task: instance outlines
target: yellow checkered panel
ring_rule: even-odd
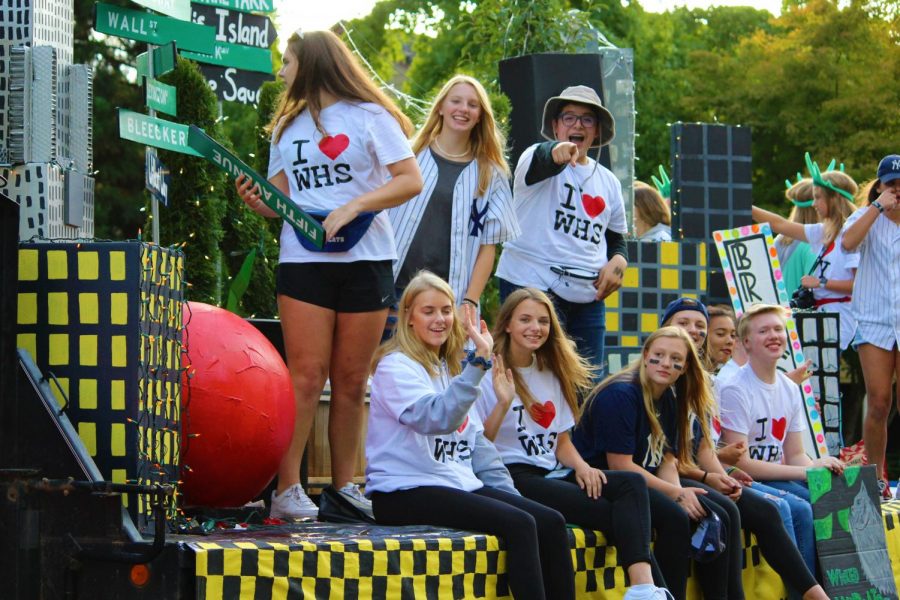
[[[59,384],[52,387],[68,415],[104,477],[111,481],[139,483],[176,482],[178,474],[180,407],[183,256],[179,251],[137,242],[106,243],[20,243],[17,321],[18,327],[17,346],[27,349],[44,373],[52,373]],[[140,529],[149,527],[150,510],[144,497],[123,499]]]
[[[648,242],[628,241],[629,265],[624,276],[623,287],[606,299],[606,353],[609,364],[608,372],[615,373],[628,363],[629,357],[648,335],[659,328],[663,310],[668,303],[679,297],[703,298],[707,292],[707,251],[705,243],[692,241],[680,242]]]
[[[425,528],[400,528],[319,524],[292,526],[286,531],[269,531],[256,538],[244,537],[252,532],[189,544],[196,554],[197,600],[259,600],[371,598],[447,599],[480,598],[510,598],[505,575],[505,553],[497,537],[466,532]],[[569,534],[577,595],[581,598],[621,600],[627,590],[625,569],[617,565],[616,551],[599,532],[570,527]],[[786,591],[780,579],[761,556],[754,537],[746,533],[743,579],[747,598],[786,599]],[[689,597],[700,598],[699,588],[693,578],[689,582]]]

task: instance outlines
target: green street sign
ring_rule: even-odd
[[[190,0],[131,0],[137,4],[160,13],[182,20],[191,21],[191,14]]]
[[[94,15],[94,29],[102,33],[157,45],[175,42],[179,48],[206,53],[212,53],[214,49],[215,35],[215,28],[135,10],[123,8],[98,2],[95,6]]]
[[[176,88],[151,78],[144,78],[144,95],[145,105],[149,108],[159,111],[172,116],[177,116]]]
[[[293,201],[276,188],[266,179],[247,165],[195,125],[189,126],[188,143],[192,149],[232,177],[244,175],[258,185],[263,203],[290,224],[320,249],[324,242],[324,230],[320,224],[297,206]]]
[[[270,50],[241,45],[222,42],[217,41],[213,52],[205,53],[189,52],[185,51],[181,52],[182,56],[202,63],[211,64],[245,70],[269,73],[273,71],[272,59]]]
[[[274,4],[274,0],[194,0],[195,3],[245,12],[271,13],[275,11]]]
[[[188,145],[188,126],[148,116],[125,109],[118,108],[119,134],[121,138],[146,145],[195,156],[201,155]]]
[[[150,52],[145,52],[136,56],[136,66],[139,78],[144,77],[149,77],[156,78],[175,69],[177,54],[175,44],[171,42],[170,43],[157,47],[152,50],[153,64],[153,73],[149,73],[149,58]]]

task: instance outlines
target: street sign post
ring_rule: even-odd
[[[119,108],[118,112],[120,137],[138,143],[194,156],[201,155],[188,144],[188,126],[145,115],[125,109]]]
[[[211,54],[214,52],[215,36],[215,28],[176,19],[98,2],[95,6],[94,19],[94,29],[102,33],[157,45],[161,45],[173,41],[182,49]]]
[[[160,13],[185,21],[190,20],[190,0],[131,0],[135,3]]]
[[[168,190],[170,183],[170,173],[167,167],[160,161],[154,148],[148,147],[145,154],[145,183],[146,189],[150,192],[154,199],[166,206],[168,205]]]
[[[145,105],[150,109],[159,111],[172,116],[177,116],[176,88],[151,78],[144,78],[143,86]]]
[[[246,13],[200,4],[194,1],[191,5],[191,19],[194,23],[216,27],[216,41],[234,44],[241,44],[263,49],[269,49],[277,38],[277,33],[273,22],[266,16]]]
[[[189,130],[189,143],[192,149],[232,177],[243,175],[259,186],[260,198],[264,204],[285,220],[299,232],[319,248],[324,244],[324,230],[320,223],[311,217],[261,175],[247,165],[195,125],[190,125]]]
[[[249,71],[244,71],[229,67],[201,64],[200,68],[202,75],[206,78],[211,89],[220,101],[238,102],[248,105],[258,104],[261,87],[265,82],[274,80],[274,74]]]
[[[177,58],[177,53],[174,41],[166,44],[137,55],[136,60],[136,66],[138,73],[138,77],[148,77],[157,78],[175,69]],[[149,66],[151,52],[152,54],[152,63],[153,69],[151,74]]]
[[[271,13],[275,11],[274,4],[274,0],[195,0],[195,3],[244,12]]]
[[[182,56],[199,62],[227,67],[234,67],[238,69],[268,73],[272,72],[273,68],[270,50],[216,41],[212,52],[201,52],[181,51]]]

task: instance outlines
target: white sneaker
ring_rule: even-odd
[[[270,517],[282,519],[293,519],[316,518],[318,514],[318,508],[307,495],[303,490],[300,484],[294,484],[280,494],[273,490],[270,511]]]
[[[641,584],[629,587],[622,600],[674,600],[673,596],[667,589],[654,586],[653,584]]]
[[[359,486],[349,481],[347,484],[337,491],[356,508],[374,520],[374,516],[371,502],[360,490]]]

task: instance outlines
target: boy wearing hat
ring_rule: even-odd
[[[610,171],[588,156],[588,150],[609,144],[615,134],[613,117],[592,88],[580,85],[567,88],[547,101],[544,108],[541,135],[551,141],[534,144],[524,151],[517,164],[514,182],[514,204],[524,236],[505,244],[497,269],[501,302],[515,289],[528,286],[546,291],[553,301],[566,332],[573,337],[581,354],[600,369],[604,366],[605,309],[603,300],[620,287],[627,263],[627,254],[624,238],[627,228],[620,182]]]
[[[863,439],[869,461],[883,467],[887,440],[887,420],[892,400],[892,379],[896,377],[897,391],[900,395],[900,300],[900,206],[900,155],[893,154],[882,158],[877,171],[877,179],[870,188],[867,207],[856,211],[845,223],[842,243],[846,251],[859,250],[860,258],[851,303],[851,310],[858,323],[854,347],[858,350],[864,376],[867,396],[867,409],[863,427]],[[890,489],[885,480],[880,483],[883,498],[890,499]]]

